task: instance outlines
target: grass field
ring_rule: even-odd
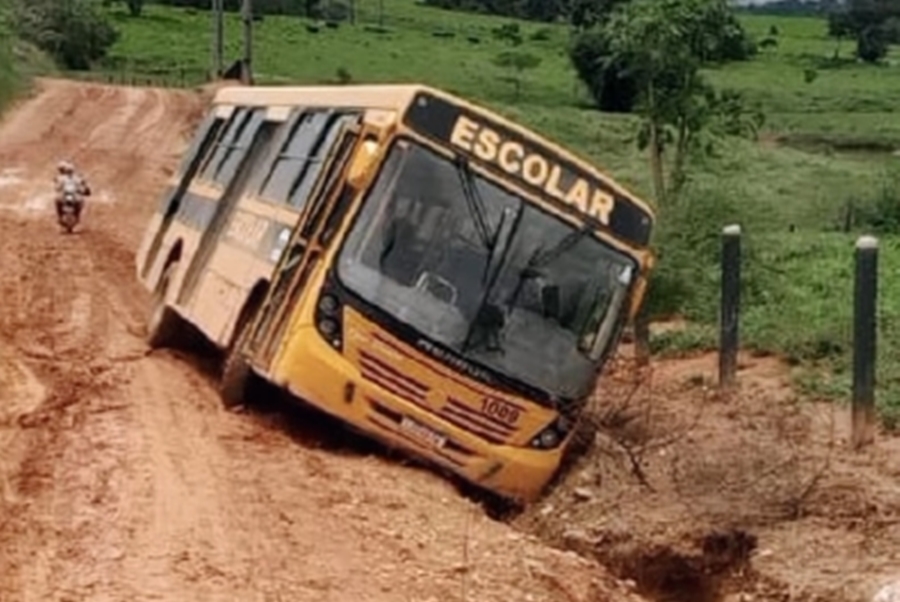
[[[900,159],[891,153],[900,146],[900,120],[894,110],[900,87],[900,52],[892,52],[885,66],[863,66],[852,61],[853,45],[844,41],[838,61],[831,60],[838,45],[826,37],[822,19],[746,16],[745,24],[760,40],[776,25],[778,48],[763,50],[755,60],[710,71],[709,77],[716,85],[738,89],[763,106],[768,120],[760,142],[733,140],[719,145],[717,153],[696,166],[688,195],[696,201],[696,219],[683,226],[690,235],[708,242],[726,222],[738,221],[746,228],[748,252],[743,341],[760,350],[786,354],[800,363],[798,377],[812,392],[846,394],[850,342],[853,241],[860,232],[843,233],[840,228],[848,201],[864,208],[880,202],[889,209],[900,204]],[[633,144],[634,122],[628,117],[600,114],[591,110],[565,55],[569,32],[563,27],[524,23],[525,50],[541,57],[541,65],[525,74],[522,96],[516,101],[506,73],[491,61],[505,46],[491,37],[491,29],[510,20],[420,7],[411,0],[384,0],[384,34],[363,27],[378,20],[375,0],[360,0],[360,23],[310,32],[306,20],[268,16],[255,28],[255,69],[263,82],[327,82],[337,80],[339,69],[358,82],[422,81],[477,99],[563,142],[602,165],[638,192],[650,196],[646,161]],[[112,13],[123,35],[110,57],[133,69],[180,67],[206,69],[210,58],[209,14],[149,5],[145,17],[134,19],[119,11]],[[900,259],[900,243],[892,233],[882,237],[879,363],[879,402],[885,407],[900,408],[900,353],[900,284],[892,278]],[[714,343],[717,275],[714,263],[700,264],[690,274],[695,297],[681,309],[698,327],[657,340],[656,347],[670,352]],[[240,30],[236,15],[228,16],[227,53],[232,60],[240,56]],[[809,368],[822,364],[832,376],[827,378]],[[454,37],[436,37],[440,32],[454,32]],[[532,39],[540,29],[545,40]]]

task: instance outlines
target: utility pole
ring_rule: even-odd
[[[215,79],[219,79],[222,75],[224,70],[223,64],[224,56],[224,0],[212,0],[213,36],[213,70],[215,75]]]
[[[252,22],[253,18],[252,5],[252,0],[243,0],[242,9],[244,28],[244,55],[241,73],[241,79],[243,84],[252,86],[253,80],[251,67],[252,63]]]

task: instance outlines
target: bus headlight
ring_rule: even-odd
[[[319,331],[329,339],[333,338],[338,332],[338,326],[334,320],[329,318],[324,318],[318,322]]]
[[[334,316],[340,307],[340,304],[334,296],[329,294],[326,294],[321,297],[318,306],[319,311],[328,316]]]
[[[570,422],[565,417],[560,417],[534,437],[531,442],[531,447],[537,449],[549,450],[558,447],[565,439],[571,428]]]
[[[316,306],[315,319],[316,327],[318,331],[331,346],[338,350],[342,350],[342,333],[343,335],[341,304],[338,298],[333,294],[326,292],[320,298]]]

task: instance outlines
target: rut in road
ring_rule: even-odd
[[[0,132],[0,240],[0,384],[8,384],[0,410],[0,473],[9,484],[0,507],[0,601],[289,600],[398,602],[439,600],[622,601],[638,599],[596,564],[543,546],[536,540],[490,520],[442,478],[342,444],[339,436],[314,433],[329,424],[307,411],[301,415],[313,426],[299,424],[291,411],[239,416],[223,412],[208,378],[187,358],[164,352],[148,355],[142,338],[148,298],[134,278],[133,253],[165,180],[177,163],[191,126],[203,110],[203,96],[197,93],[99,86],[45,79],[38,94],[7,116]],[[69,156],[86,173],[96,193],[80,232],[65,237],[54,226],[49,190],[55,160]]]

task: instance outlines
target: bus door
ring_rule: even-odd
[[[352,199],[352,189],[343,185],[348,164],[360,135],[358,117],[354,116],[343,123],[312,193],[276,266],[268,293],[254,323],[248,351],[252,362],[258,369],[267,370],[290,317],[292,309],[300,298],[310,275],[321,260],[325,245],[321,235],[327,229],[335,228]]]
[[[220,185],[223,189],[210,222],[203,232],[197,249],[189,265],[177,302],[183,305],[194,292],[228,222],[254,171],[260,168],[267,157],[267,150],[279,123],[266,120],[267,109],[263,107],[240,107],[235,112],[222,138],[203,169],[202,177]]]
[[[178,170],[178,184],[171,192],[163,197],[160,209],[162,220],[153,236],[142,266],[140,276],[144,279],[154,263],[165,235],[178,212],[182,199],[190,184],[199,170],[202,160],[206,156],[224,121],[213,109],[206,116],[198,128],[189,148],[185,153],[181,164]]]

